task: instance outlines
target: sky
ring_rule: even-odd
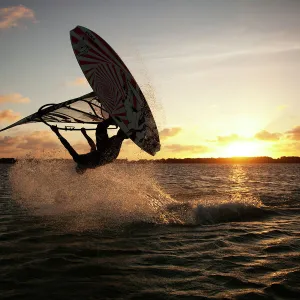
[[[300,156],[300,104],[299,93],[300,71],[300,1],[294,0],[167,0],[163,1],[129,0],[101,0],[5,1],[1,0],[0,8],[0,129],[36,111],[44,104],[61,102],[92,92],[74,56],[68,33],[79,24],[96,32],[110,44],[126,64],[145,94],[159,128],[162,147],[156,158],[255,156]],[[43,124],[30,124],[16,127],[0,133],[0,157],[45,156],[66,157],[67,153],[52,132]],[[143,153],[132,141],[125,141],[119,158],[138,159],[152,159],[150,155]],[[63,132],[78,152],[83,153],[88,150],[85,139],[77,132]]]

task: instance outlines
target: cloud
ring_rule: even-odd
[[[38,153],[42,151],[47,150],[51,151],[52,150],[57,149],[61,146],[59,142],[52,132],[46,131],[36,131],[29,133],[24,133],[23,135],[13,136],[0,136],[0,157],[9,155],[10,157],[23,156],[29,152]]]
[[[17,120],[20,119],[21,115],[20,114],[9,109],[8,110],[4,110],[0,111],[0,123],[5,122],[12,122]]]
[[[11,93],[13,94],[0,95],[0,104],[5,103],[29,103],[30,101],[31,100],[27,97],[23,97],[21,94],[17,93]]]
[[[68,85],[73,86],[88,86],[89,84],[85,77],[79,77],[75,79],[74,80],[67,83]]]
[[[5,137],[0,137],[0,141],[1,151],[3,146],[4,149],[4,147],[8,147],[15,146],[18,142],[20,138],[19,136],[15,137],[7,136],[3,136]]]
[[[267,141],[278,141],[282,135],[283,134],[277,133],[271,133],[265,130],[263,130],[259,132],[255,135],[256,140],[257,139]]]
[[[164,145],[163,150],[167,150],[170,151],[175,152],[175,156],[178,152],[184,152],[192,154],[200,153],[204,153],[208,151],[208,149],[206,146],[198,145],[189,145],[175,144],[172,144],[168,145]]]
[[[19,142],[16,147],[20,149],[30,150],[39,149],[51,149],[56,148],[60,145],[59,144],[56,139],[52,132],[46,131],[35,131],[31,133],[22,137],[22,138]]]
[[[171,128],[166,128],[161,131],[160,130],[159,136],[160,134],[160,139],[163,140],[168,139],[166,138],[172,137],[176,135],[180,132],[181,132],[182,129],[179,127],[175,127]]]
[[[300,126],[298,126],[289,131],[287,131],[288,138],[292,140],[298,140],[296,141],[300,140]]]
[[[300,150],[300,141],[292,141],[294,142],[279,143],[273,144],[271,150],[272,153],[278,157],[285,156],[299,156]]]
[[[236,134],[232,134],[228,136],[218,136],[217,138],[217,142],[221,143],[222,144],[227,144],[232,142],[237,141],[243,140],[243,138],[242,138]]]
[[[22,5],[18,5],[20,6],[14,6],[2,8],[0,8],[0,29],[7,29],[15,27],[19,27],[21,25],[22,21],[27,20],[32,22],[35,23],[37,22],[34,11]]]

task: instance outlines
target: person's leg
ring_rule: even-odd
[[[96,151],[96,146],[94,142],[88,135],[86,132],[85,128],[81,128],[81,131],[84,136],[88,142],[91,148],[90,152],[91,151]]]

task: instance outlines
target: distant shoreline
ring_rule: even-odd
[[[177,159],[175,158],[147,160],[144,159],[135,161],[134,159],[130,161],[126,159],[117,159],[117,163],[137,163],[141,164],[146,163],[156,163],[163,164],[167,163],[169,164],[180,163],[191,164],[195,163],[202,164],[228,164],[251,163],[300,163],[300,157],[296,156],[285,156],[276,159],[269,157],[263,156],[265,157],[242,157],[220,158],[189,158]],[[18,159],[12,158],[0,158],[0,164],[14,164]],[[53,159],[56,160],[68,160],[66,159]],[[32,160],[31,158],[27,160]]]

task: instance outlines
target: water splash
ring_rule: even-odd
[[[162,207],[174,201],[161,190],[155,179],[154,171],[152,165],[135,165],[116,163],[104,166],[97,169],[89,170],[83,175],[77,174],[74,169],[74,163],[70,161],[48,160],[50,161],[30,159],[32,160],[20,160],[11,168],[10,177],[14,199],[32,214],[44,217],[55,217],[55,221],[61,224],[68,219],[67,225],[70,229],[83,230],[97,228],[113,227],[135,222],[146,222],[155,223],[164,218]]]

